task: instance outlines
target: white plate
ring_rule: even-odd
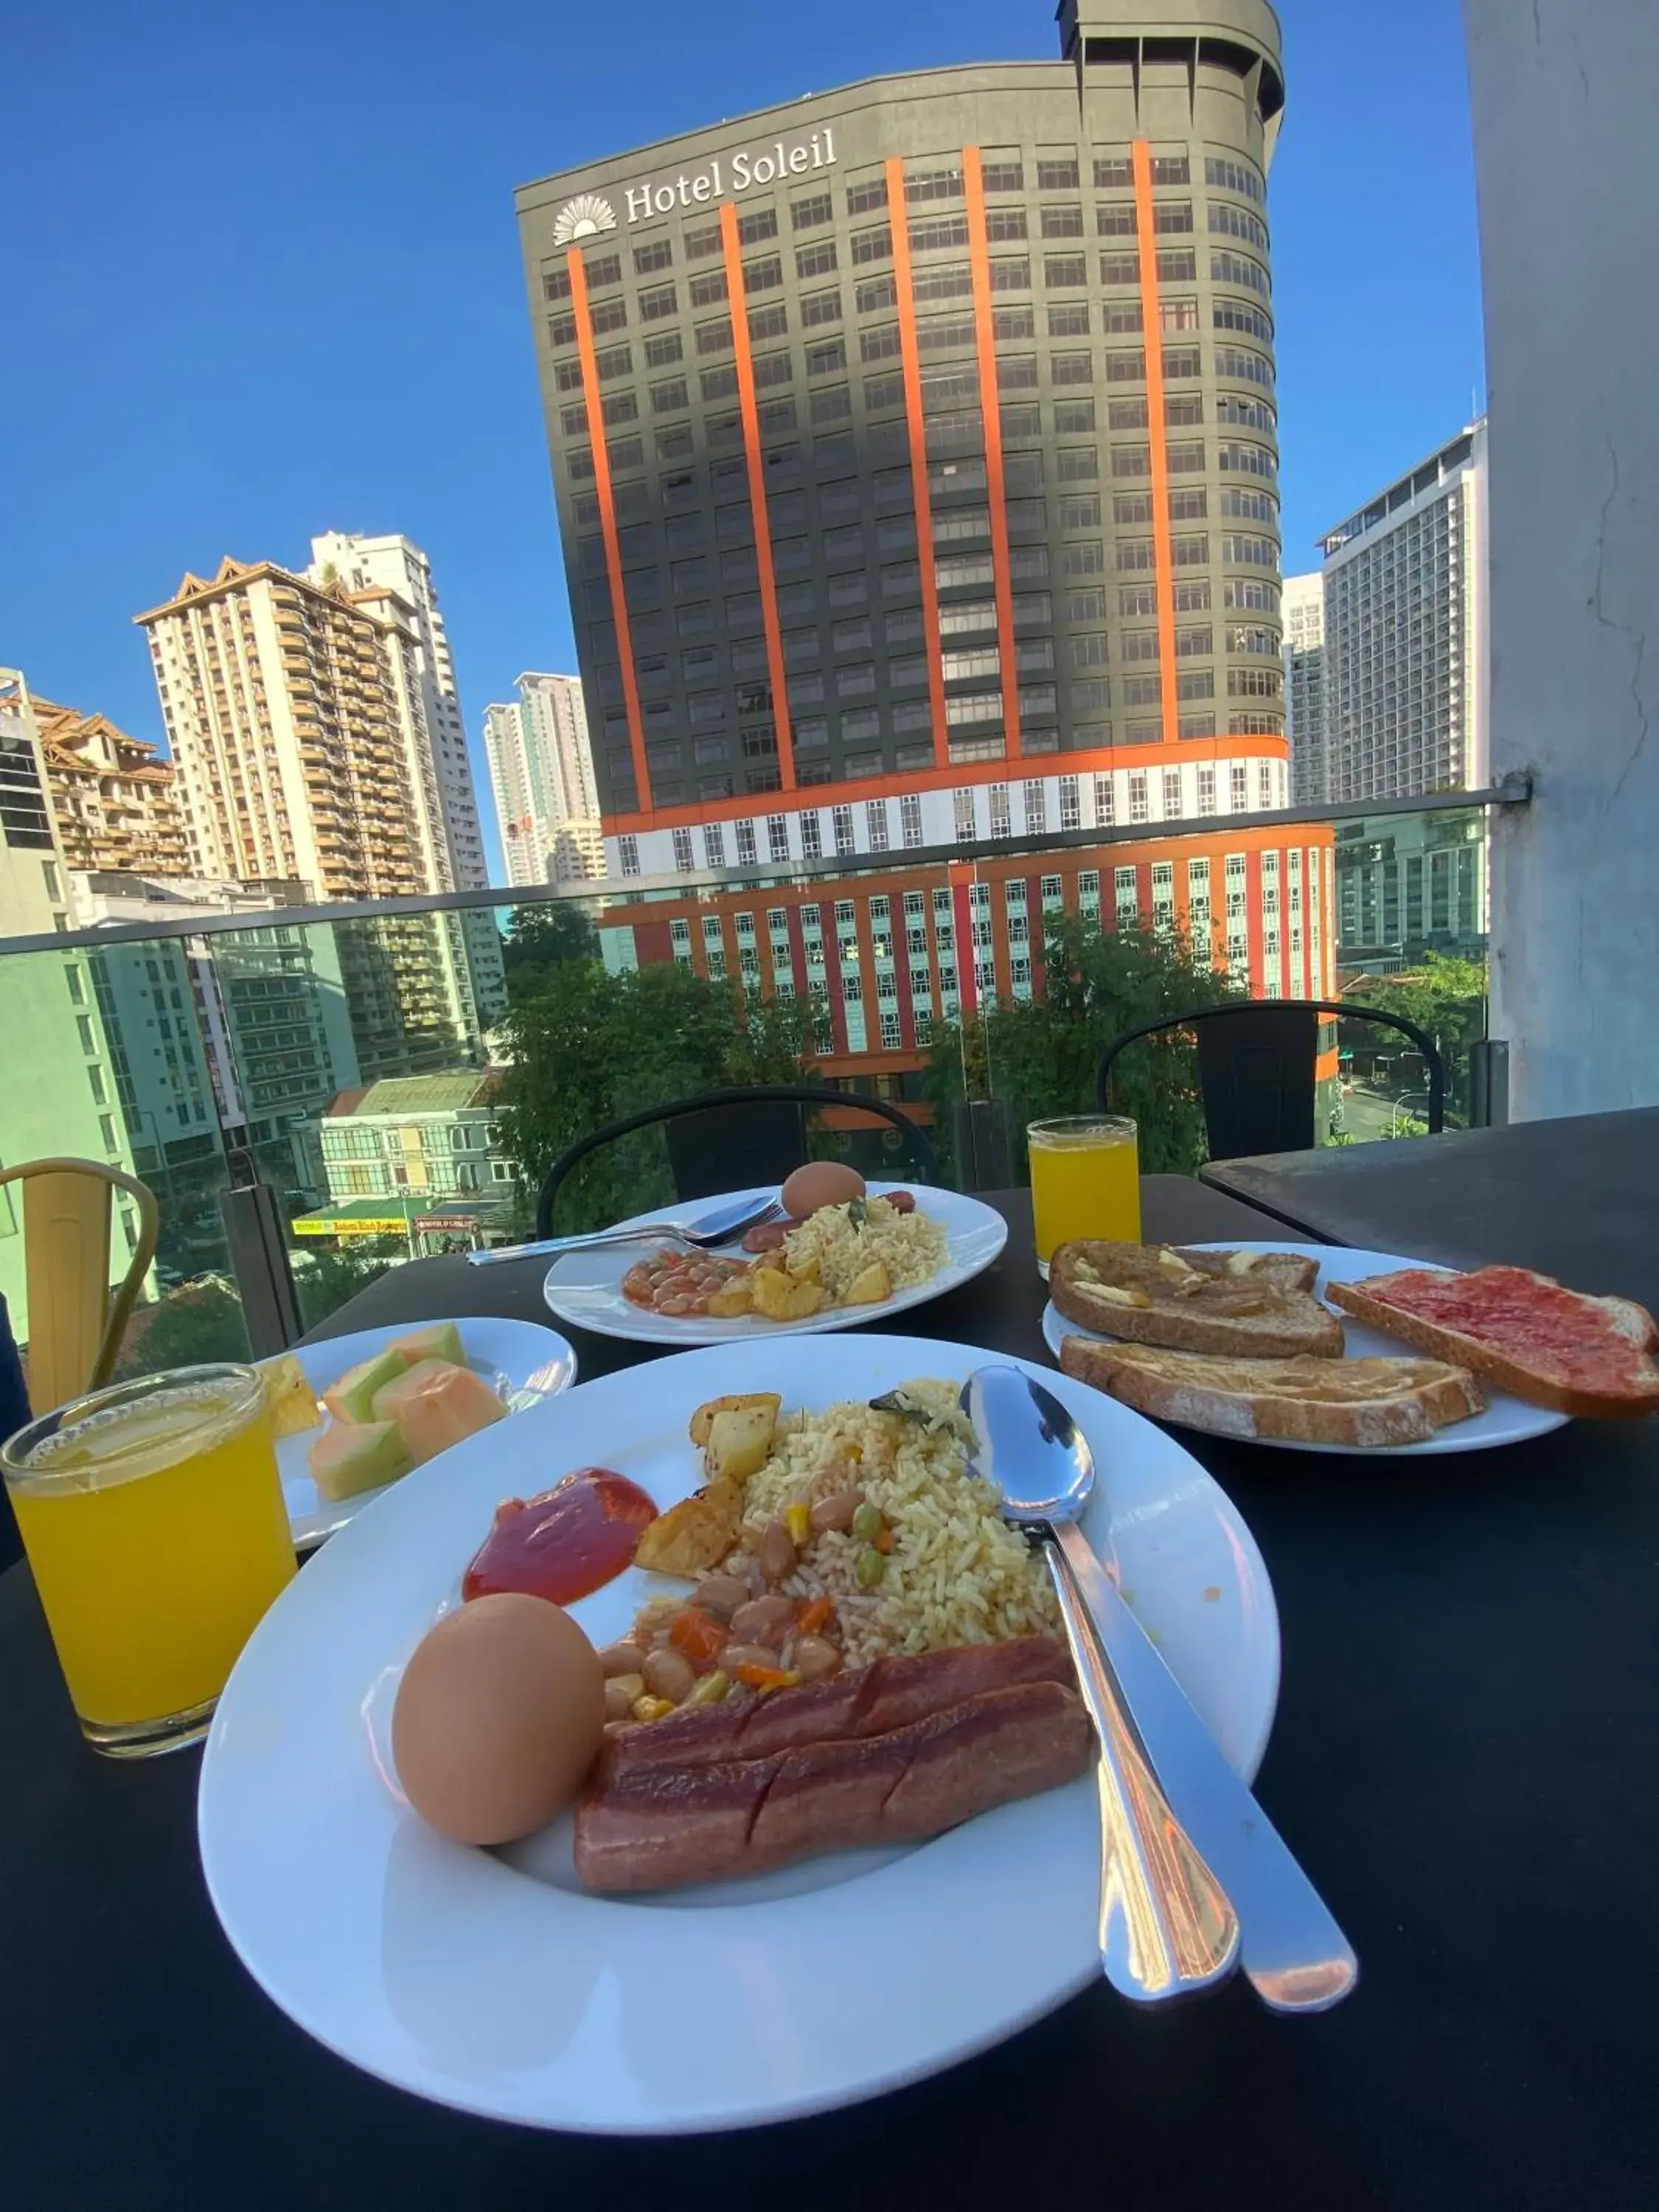
[[[948,1257],[937,1275],[876,1305],[835,1308],[800,1321],[778,1323],[748,1316],[732,1320],[688,1319],[658,1315],[627,1301],[619,1287],[625,1273],[655,1248],[650,1242],[568,1255],[555,1261],[544,1281],[545,1300],[556,1316],[597,1333],[680,1348],[756,1339],[769,1340],[790,1334],[819,1334],[884,1320],[959,1286],[989,1267],[1004,1249],[1009,1231],[1003,1218],[980,1200],[952,1191],[919,1185],[872,1182],[866,1187],[872,1196],[901,1188],[913,1190],[919,1207],[944,1226],[948,1238]],[[777,1187],[759,1187],[699,1203],[708,1207],[747,1199],[777,1198]],[[662,1207],[628,1218],[619,1227],[661,1219]],[[733,1243],[724,1253],[738,1256],[741,1245]]]
[[[1485,1413],[1437,1431],[1427,1441],[1384,1447],[1311,1443],[1265,1437],[1252,1441],[1273,1449],[1376,1456],[1434,1455],[1495,1448],[1528,1439],[1564,1425],[1569,1416],[1534,1406],[1485,1385],[1488,1401]],[[1314,1293],[1322,1296],[1328,1281],[1352,1281],[1407,1267],[1448,1273],[1429,1261],[1371,1250],[1284,1240],[1224,1240],[1190,1243],[1186,1249],[1297,1253],[1316,1259],[1321,1267]],[[1413,1356],[1410,1346],[1342,1313],[1346,1353],[1352,1357]],[[1050,1302],[1042,1316],[1044,1339],[1057,1362],[1064,1337],[1081,1334],[1106,1343],[1115,1340],[1066,1320]]]
[[[456,1318],[470,1366],[502,1398],[514,1415],[569,1388],[576,1375],[576,1355],[566,1338],[543,1324],[488,1316]],[[381,1486],[337,1503],[319,1498],[309,1469],[308,1450],[321,1431],[315,1429],[276,1440],[276,1455],[295,1547],[303,1550],[333,1534],[393,1485]],[[318,1396],[347,1370],[395,1340],[428,1323],[410,1322],[295,1346],[292,1352]]]
[[[830,1856],[746,1884],[611,1899],[580,1890],[556,1828],[502,1856],[446,1842],[398,1803],[384,1750],[386,1717],[406,1655],[447,1605],[501,1498],[539,1490],[594,1461],[630,1475],[665,1505],[697,1480],[684,1425],[703,1397],[766,1382],[794,1407],[820,1408],[923,1375],[961,1379],[992,1355],[964,1346],[879,1335],[794,1340],[760,1363],[751,1344],[710,1348],[604,1377],[471,1439],[409,1477],[320,1552],[280,1596],[245,1649],[216,1709],[202,1773],[198,1828],[207,1885],[230,1942],[262,1987],[302,2028],[368,2072],[444,2105],[540,2126],[608,2133],[686,2132],[779,2120],[874,2095],[995,2044],[1097,1979],[1097,1811],[1088,1780],[991,1812],[918,1849]],[[1277,1702],[1279,1638],[1273,1590],[1250,1532],[1224,1494],[1181,1445],[1126,1407],[1027,1364],[1074,1412],[1109,1486],[1086,1522],[1097,1549],[1115,1548],[1127,1593],[1236,1768],[1255,1773]],[[632,1571],[572,1610],[597,1643],[617,1636],[656,1579]]]

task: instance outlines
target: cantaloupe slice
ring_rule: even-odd
[[[422,1360],[437,1360],[463,1367],[468,1364],[458,1324],[451,1319],[423,1326],[393,1340],[387,1349],[400,1354],[410,1367]]]
[[[409,1363],[402,1354],[388,1347],[347,1370],[323,1392],[324,1404],[341,1421],[366,1423],[375,1418],[372,1410],[374,1395],[385,1384],[406,1370]]]
[[[336,1502],[391,1482],[409,1471],[414,1462],[407,1442],[395,1421],[345,1422],[331,1425],[310,1449],[308,1456],[313,1480],[321,1498]]]
[[[372,1407],[376,1421],[396,1421],[416,1463],[422,1462],[506,1415],[507,1408],[489,1386],[469,1369],[441,1360],[423,1360],[385,1384],[375,1394]]]

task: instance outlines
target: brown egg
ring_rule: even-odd
[[[789,1216],[803,1220],[823,1206],[842,1204],[866,1193],[865,1179],[850,1167],[831,1161],[816,1161],[795,1170],[781,1186],[781,1200]]]
[[[514,1592],[476,1598],[440,1621],[416,1648],[405,1667],[392,1714],[392,1751],[398,1778],[411,1804],[436,1830],[459,1841],[483,1846],[510,1841],[543,1826],[575,1795],[601,1742],[605,1717],[604,1678],[597,1653],[565,1611],[546,1601]]]

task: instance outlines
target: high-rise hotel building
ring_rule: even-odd
[[[1264,0],[1063,0],[1059,60],[951,67],[845,88],[555,176],[520,191],[520,225],[611,876],[843,859],[866,871],[924,848],[1218,817],[1216,830],[1109,854],[1107,910],[1152,915],[1172,879],[1177,920],[1212,919],[1217,954],[1269,992],[1325,987],[1313,945],[1293,964],[1267,889],[1288,877],[1290,843],[1260,826],[1228,834],[1224,817],[1279,809],[1288,799],[1280,636],[1276,420],[1266,178],[1284,101],[1277,20]],[[876,1051],[912,1030],[904,963],[880,1024],[848,1022],[837,1047]],[[1070,851],[1032,875],[1076,906],[1103,853]],[[931,957],[931,1011],[951,1011],[982,986],[969,966]],[[1031,969],[994,923],[981,977]],[[746,901],[725,924],[720,956],[735,972]],[[1189,911],[1190,859],[1217,888]],[[1329,838],[1298,836],[1316,877]]]

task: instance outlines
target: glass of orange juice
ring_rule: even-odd
[[[1041,1120],[1028,1125],[1027,1132],[1038,1267],[1046,1280],[1054,1250],[1063,1242],[1082,1237],[1133,1242],[1141,1239],[1137,1124],[1131,1119],[1096,1115]]]
[[[98,1750],[126,1757],[164,1752],[202,1736],[234,1660],[266,1607],[295,1572],[295,1559],[260,1376],[246,1366],[218,1364],[173,1370],[94,1393],[32,1423],[0,1448],[0,1462],[68,1689],[84,1735]]]

